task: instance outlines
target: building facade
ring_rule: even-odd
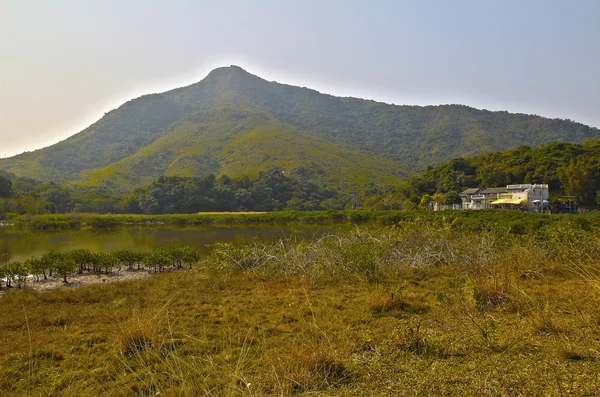
[[[518,209],[533,212],[543,212],[548,203],[549,191],[547,184],[518,184],[514,185],[508,185],[505,187],[496,187],[483,189],[479,188],[470,188],[463,191],[460,195],[462,203],[460,208],[472,210],[500,208],[507,209]]]

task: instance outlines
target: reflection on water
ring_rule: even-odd
[[[272,241],[292,235],[302,238],[309,238],[340,229],[348,229],[351,225],[343,224],[341,225],[306,225],[255,227],[182,227],[164,226],[144,227],[132,226],[116,228],[108,230],[72,230],[50,231],[33,231],[8,228],[0,228],[0,254],[8,254],[11,260],[21,261],[31,257],[39,257],[43,254],[50,251],[68,251],[74,249],[87,249],[94,252],[109,252],[126,249],[137,251],[148,251],[159,246],[171,247],[184,246],[190,246],[205,255],[208,251],[207,245],[217,242],[226,242],[245,243],[256,237],[264,241]]]

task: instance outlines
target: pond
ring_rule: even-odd
[[[136,226],[128,226],[105,230],[79,230],[37,231],[8,228],[0,228],[0,262],[8,257],[11,261],[22,261],[31,257],[39,257],[45,253],[53,250],[61,252],[76,249],[87,249],[93,252],[111,252],[127,249],[144,252],[149,251],[156,247],[170,247],[189,246],[204,255],[208,253],[207,245],[219,242],[233,242],[241,244],[248,242],[255,237],[267,242],[290,236],[296,236],[300,238],[310,238],[338,230],[347,230],[353,226],[346,224],[316,225],[299,225],[244,227],[214,227]]]

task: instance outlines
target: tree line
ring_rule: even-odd
[[[534,149],[524,146],[508,151],[491,153],[469,158],[457,158],[437,167],[433,167],[394,186],[381,186],[368,182],[360,192],[346,192],[317,184],[297,173],[289,176],[281,167],[266,170],[253,177],[232,178],[226,175],[216,176],[212,174],[201,177],[162,176],[149,185],[137,188],[125,195],[116,193],[102,187],[81,187],[51,182],[45,183],[0,172],[0,214],[35,214],[72,212],[157,214],[237,211],[320,210],[361,209],[392,210],[430,208],[433,203],[451,205],[460,203],[459,193],[467,188],[476,187],[484,188],[526,183],[549,183],[551,196],[568,195],[576,197],[582,205],[592,206],[600,202],[600,139],[592,139],[579,144],[556,142]]]
[[[434,203],[451,205],[460,203],[459,193],[468,188],[502,187],[511,184],[549,184],[551,198],[563,195],[575,196],[580,204],[590,206],[600,203],[600,139],[591,139],[579,144],[559,142],[543,145],[536,149],[524,146],[508,151],[491,153],[469,158],[457,158],[437,167],[429,167],[422,174],[411,177],[395,189],[380,191],[366,198],[364,206],[368,208],[385,209],[407,209],[428,208]]]
[[[31,258],[24,261],[7,261],[0,265],[0,289],[3,283],[6,288],[22,288],[31,276],[36,283],[54,276],[62,277],[64,283],[68,283],[68,277],[77,274],[110,274],[115,271],[120,271],[124,268],[130,270],[147,270],[155,273],[170,270],[177,270],[185,268],[191,269],[193,265],[199,261],[200,257],[197,252],[188,247],[166,248],[161,247],[145,253],[128,250],[123,250],[110,253],[92,252],[86,249],[77,249],[65,252],[47,252],[39,258]]]
[[[288,176],[282,169],[274,168],[259,173],[256,177],[251,178],[247,176],[236,179],[223,175],[218,178],[212,174],[201,177],[162,176],[149,185],[137,188],[125,195],[116,193],[101,187],[81,187],[53,182],[43,183],[33,180],[0,173],[0,214],[38,214],[74,212],[152,214],[191,213],[215,211],[258,211],[342,209],[346,203],[344,195],[332,189],[321,186],[305,178]]]
[[[173,176],[162,176],[149,186],[136,189],[125,199],[125,212],[130,213],[160,214],[205,212],[212,211],[274,211],[287,209],[296,210],[336,209],[344,206],[338,198],[339,193],[331,189],[324,188],[314,183],[290,177],[281,168],[275,168],[260,172],[256,178],[243,177],[235,180],[225,175],[218,178],[211,174],[203,177],[190,178]]]

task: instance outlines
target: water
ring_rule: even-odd
[[[49,231],[35,231],[6,228],[0,228],[0,264],[7,257],[14,261],[22,261],[31,257],[39,257],[45,253],[53,250],[61,252],[76,249],[87,249],[93,252],[111,252],[127,249],[144,252],[149,251],[156,247],[170,247],[189,246],[204,255],[210,250],[206,245],[218,242],[232,242],[242,244],[256,238],[267,242],[290,236],[296,236],[300,238],[309,238],[342,229],[348,229],[351,225],[298,225],[282,227],[272,226],[250,227],[215,227],[133,226],[122,227],[106,230],[71,230]]]

